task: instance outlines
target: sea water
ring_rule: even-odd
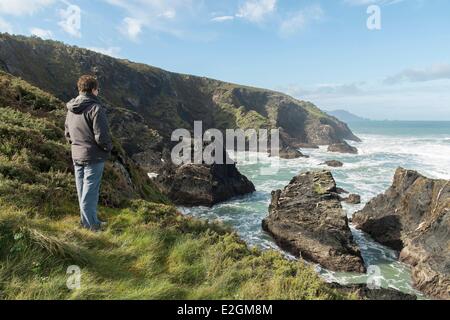
[[[391,185],[395,170],[399,167],[416,170],[422,174],[431,178],[450,179],[450,122],[430,122],[373,121],[350,124],[354,133],[362,139],[361,143],[349,142],[360,150],[358,155],[339,154],[326,152],[326,147],[300,150],[311,157],[289,160],[280,160],[278,174],[265,176],[261,174],[261,168],[270,166],[271,159],[253,154],[246,158],[238,154],[238,169],[253,182],[257,190],[254,194],[229,201],[210,208],[201,207],[191,208],[179,208],[186,214],[210,220],[218,220],[231,225],[250,246],[256,246],[264,250],[268,249],[281,250],[269,235],[262,230],[261,221],[267,216],[272,190],[283,189],[295,175],[308,170],[331,169],[338,186],[350,192],[361,195],[363,202],[359,205],[350,205],[343,203],[344,209],[349,217],[362,208],[370,199],[383,192]],[[336,281],[344,284],[369,283],[387,288],[393,288],[406,293],[420,294],[413,289],[410,267],[398,261],[398,253],[374,241],[366,234],[351,227],[354,238],[361,249],[362,255],[369,271],[366,275],[340,272],[332,272],[316,266],[317,271],[328,281]],[[328,160],[338,160],[344,163],[343,168],[329,168],[321,164]],[[287,258],[294,258],[286,253]]]

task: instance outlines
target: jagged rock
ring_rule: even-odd
[[[342,153],[357,154],[358,152],[357,148],[354,147],[349,145],[346,141],[338,143],[333,144],[328,147],[328,152]]]
[[[366,300],[397,300],[401,301],[406,300],[417,300],[417,296],[408,294],[392,289],[381,288],[377,289],[370,289],[367,285],[363,284],[343,285],[336,283],[332,283],[329,285],[333,288],[348,294],[355,294],[359,299]]]
[[[283,148],[279,153],[280,158],[285,159],[291,159],[304,158],[309,157],[304,155],[303,155],[300,151],[294,148],[286,147],[288,148]]]
[[[356,194],[350,194],[347,198],[343,199],[343,201],[349,204],[360,204],[361,202],[361,196]]]
[[[162,171],[155,180],[161,191],[165,194],[176,204],[190,206],[210,206],[237,196],[244,195],[255,191],[254,185],[244,175],[240,174],[235,164],[230,165],[222,164],[205,165],[187,164],[179,167],[167,169]]]
[[[334,160],[329,160],[331,161],[327,161],[321,164],[322,165],[326,165],[330,167],[343,167],[344,164],[340,161]]]
[[[289,185],[282,190],[272,191],[272,200],[269,209],[269,215],[263,222],[263,229],[272,235],[280,247],[311,262],[317,263],[328,269],[336,271],[361,272],[365,271],[364,263],[359,250],[355,244],[349,227],[347,218],[342,209],[335,182],[332,175],[329,171],[319,171],[303,173],[293,178]]]
[[[339,121],[337,124],[334,117],[321,117],[315,120],[318,121],[310,121],[306,124],[304,129],[306,133],[309,138],[309,142],[319,145],[327,145],[335,143],[343,142],[344,139],[358,142],[362,141],[352,133],[350,134],[346,134],[349,130],[347,124]],[[305,102],[307,105],[318,110],[313,104]],[[344,138],[347,136],[349,138]]]
[[[168,196],[175,204],[189,206],[212,206],[220,202],[228,200],[234,197],[243,195],[254,192],[255,188],[252,182],[239,172],[234,161],[229,156],[225,148],[221,146],[223,152],[221,161],[208,166],[204,161],[202,164],[186,164],[177,166],[172,162],[171,155],[167,149],[163,150],[163,167],[157,173],[154,180],[162,192]],[[209,143],[193,139],[183,140],[185,147],[190,149],[191,160],[194,160],[196,150],[198,150],[199,144],[203,144],[202,148],[199,152],[204,152]]]
[[[368,233],[377,241],[396,250],[401,251],[399,259],[413,266],[412,272],[413,280],[416,287],[427,294],[437,298],[450,299],[450,181],[444,180],[429,179],[414,171],[399,168],[396,172],[392,186],[384,193],[371,200],[364,209],[354,215],[353,221],[358,228]]]

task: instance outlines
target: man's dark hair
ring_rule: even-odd
[[[78,91],[84,93],[92,93],[92,91],[97,89],[99,88],[99,84],[97,80],[94,76],[88,75],[84,75],[79,78],[77,85],[78,87]]]

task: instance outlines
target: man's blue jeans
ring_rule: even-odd
[[[105,165],[105,162],[100,162],[98,163],[86,164],[74,163],[77,190],[81,216],[81,224],[86,228],[93,230],[99,229],[101,223],[97,216],[97,210],[101,181]]]

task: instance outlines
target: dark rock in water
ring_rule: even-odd
[[[348,294],[355,294],[359,299],[368,300],[397,300],[401,301],[406,300],[417,300],[417,296],[408,294],[392,289],[378,288],[380,289],[370,289],[367,285],[363,284],[345,285],[341,285],[337,283],[333,283],[329,285],[333,288]]]
[[[272,200],[269,210],[269,215],[263,222],[263,229],[272,235],[280,247],[306,260],[317,263],[330,270],[353,272],[365,272],[364,263],[359,250],[355,244],[349,227],[347,218],[342,209],[339,197],[337,193],[335,180],[329,171],[319,171],[317,172],[307,172],[294,177],[290,183],[283,191],[279,190],[272,192]]]
[[[338,187],[337,186],[336,191],[338,194],[348,194],[349,192],[342,188]]]
[[[354,147],[349,145],[346,141],[338,143],[333,144],[328,147],[328,152],[343,153],[354,154],[358,154],[358,152],[357,148]]]
[[[176,204],[190,206],[212,206],[220,202],[228,200],[234,197],[254,192],[255,188],[252,182],[239,172],[235,164],[231,165],[221,164],[205,165],[187,164],[174,168],[167,168],[161,172],[156,180],[158,186],[164,194],[165,194]]]
[[[162,153],[162,167],[156,171],[156,178],[153,180],[159,188],[161,192],[167,196],[177,205],[194,206],[212,206],[216,204],[230,199],[239,196],[254,192],[255,188],[252,182],[239,172],[235,162],[231,159],[222,145],[221,161],[210,165],[205,163],[199,164],[190,163],[178,166],[173,163],[171,153],[165,148]],[[202,146],[198,143],[203,143],[203,149],[198,152],[205,152],[204,148],[208,146],[207,142],[186,139],[184,147],[191,151],[190,158],[193,161],[196,150]],[[215,149],[211,156],[215,155]]]
[[[343,199],[343,201],[349,204],[360,204],[361,202],[361,196],[356,194],[350,194],[347,198]]]
[[[320,165],[326,165],[330,167],[343,167],[344,164],[340,161],[334,160],[330,160],[332,161],[327,161],[324,163]]]
[[[280,158],[285,159],[292,159],[303,158],[307,158],[308,156],[303,155],[300,151],[294,148],[288,147],[280,150],[279,154]]]
[[[396,172],[392,186],[384,193],[371,200],[364,209],[355,214],[353,220],[357,227],[371,235],[375,240],[400,252],[400,259],[412,266],[413,282],[418,289],[431,296],[444,299],[450,299],[450,181],[444,180],[429,179],[414,171],[399,168]]]

